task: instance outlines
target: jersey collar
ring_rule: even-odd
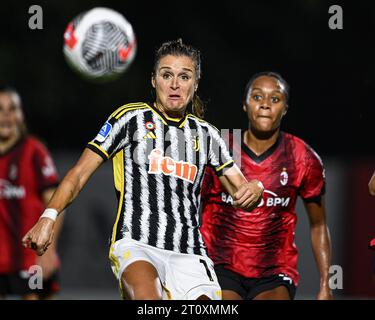
[[[276,150],[280,144],[282,140],[283,134],[284,133],[280,132],[276,141],[272,146],[263,153],[258,156],[244,143],[244,135],[247,129],[246,129],[242,131],[241,140],[241,147],[246,154],[254,161],[259,164],[260,163],[265,160],[273,154]]]
[[[22,134],[15,143],[6,150],[4,152],[0,152],[0,157],[5,156],[9,154],[14,150],[20,145],[23,143],[26,138],[26,135],[24,134]]]
[[[150,109],[154,112],[165,125],[172,126],[180,127],[183,122],[185,122],[189,114],[187,113],[181,118],[180,119],[172,118],[166,116],[158,110],[156,109],[152,103],[149,103],[148,105]]]

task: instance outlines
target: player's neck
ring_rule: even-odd
[[[6,138],[4,138],[0,137],[0,153],[5,153],[15,145],[20,138],[20,136],[19,134]]]
[[[262,154],[270,148],[275,144],[278,138],[280,131],[279,127],[274,131],[265,133],[263,132],[258,132],[250,128],[245,132],[244,138],[244,142],[250,150],[251,150],[258,156]]]
[[[154,102],[154,107],[168,119],[168,118],[177,119],[181,119],[183,118],[185,114],[186,108],[182,109],[184,110],[176,111],[168,110],[161,105],[160,103],[156,102],[155,104]]]

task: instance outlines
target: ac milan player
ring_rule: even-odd
[[[203,200],[203,224],[201,230],[208,248],[209,255],[215,263],[215,268],[223,293],[223,299],[293,299],[299,278],[297,270],[297,251],[294,241],[294,233],[297,218],[295,208],[298,195],[302,197],[310,220],[312,247],[320,274],[320,289],[317,299],[332,299],[332,294],[329,285],[329,269],[331,258],[331,248],[329,234],[325,216],[324,194],[325,182],[323,165],[318,155],[302,140],[290,134],[280,131],[280,124],[288,108],[289,86],[280,75],[272,72],[258,73],[251,78],[245,90],[243,109],[248,116],[249,128],[242,132],[241,142],[233,141],[232,150],[241,154],[241,169],[247,179],[259,179],[264,185],[263,201],[250,213],[232,206],[232,198],[224,190],[210,168],[206,172],[202,194]]]
[[[369,189],[369,193],[373,196],[375,196],[375,172],[374,172],[370,180],[368,185]]]
[[[58,291],[57,270],[59,262],[55,245],[44,257],[38,257],[32,250],[23,248],[21,240],[25,232],[35,224],[44,208],[46,203],[54,192],[58,179],[54,164],[48,152],[42,143],[27,134],[20,96],[14,89],[7,87],[0,87],[0,240],[0,298],[10,295],[18,295],[25,299],[51,298],[53,294]],[[29,271],[30,267],[37,264],[42,267],[44,281],[42,290],[29,285],[30,275]],[[38,281],[32,278],[32,284],[37,285]]]
[[[375,172],[374,172],[370,180],[368,185],[369,189],[369,191],[370,195],[375,196]],[[370,241],[369,245],[370,249],[374,250],[375,252],[375,238],[374,238]],[[375,256],[374,258],[374,274],[375,272]]]

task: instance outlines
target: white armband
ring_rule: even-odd
[[[56,221],[56,219],[58,215],[58,211],[55,209],[51,208],[47,208],[40,217],[41,218],[49,218],[53,220],[54,221]]]

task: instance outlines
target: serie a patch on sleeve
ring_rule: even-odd
[[[108,136],[112,129],[112,125],[107,121],[103,126],[99,132],[95,140],[97,140],[99,142],[103,142]]]

